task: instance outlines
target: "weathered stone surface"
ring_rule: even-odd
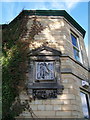
[[[49,111],[53,110],[53,106],[48,104],[49,105],[45,105],[45,110],[49,110]]]
[[[30,43],[29,48],[31,50],[35,50],[33,49],[39,48],[44,45],[54,49],[59,50],[62,54],[63,55],[59,57],[60,63],[61,64],[57,64],[58,68],[60,68],[60,73],[57,71],[56,75],[61,77],[56,77],[55,80],[58,80],[58,83],[62,83],[64,87],[63,93],[61,95],[57,95],[57,98],[53,99],[41,100],[36,99],[36,100],[31,102],[30,104],[32,109],[36,115],[37,116],[41,118],[82,118],[83,116],[81,101],[80,94],[80,87],[82,86],[81,81],[82,80],[87,80],[88,78],[88,69],[87,71],[88,65],[88,61],[85,48],[83,37],[81,33],[72,25],[65,19],[59,16],[35,16],[37,17],[37,21],[43,26],[43,30],[34,36],[34,38],[32,42]],[[70,34],[72,30],[78,37],[80,45],[80,49],[82,50],[83,56],[83,63],[80,63],[75,60],[73,51],[73,47],[71,38]],[[31,66],[29,73],[27,73],[29,83],[31,84],[31,81],[35,82],[35,64],[33,67],[33,63],[34,62],[30,63],[30,68]],[[25,40],[29,38],[29,32],[31,31],[33,19],[30,15],[29,18],[30,18],[27,24],[28,31],[27,35],[22,39]],[[42,57],[42,56],[38,59],[41,60],[53,60],[58,58],[56,57],[47,57],[49,56]],[[23,94],[21,94],[20,96],[21,100],[29,99]],[[51,55],[50,51],[42,51],[42,52],[44,55],[48,53],[49,54]],[[29,113],[22,113],[23,116],[28,117],[29,115]],[[34,55],[33,60],[36,61],[37,59],[36,55],[35,57]],[[33,73],[34,71],[34,75]]]
[[[57,111],[61,110],[61,105],[55,105],[53,106],[55,111],[57,110]]]
[[[30,105],[30,106],[34,112],[35,109],[36,110],[38,110],[38,105]]]
[[[62,116],[67,117],[65,116],[70,117],[71,115],[71,111],[56,111],[56,116]]]
[[[38,110],[42,110],[41,111],[45,110],[45,105],[38,105]]]
[[[39,117],[39,116],[44,117],[52,116],[53,118],[55,115],[55,111],[34,111],[35,114]]]

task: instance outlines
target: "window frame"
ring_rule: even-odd
[[[72,32],[72,29],[70,34],[71,38],[71,42],[73,47],[73,51],[74,59],[77,61],[82,63],[83,65],[83,62],[81,52],[80,46],[79,37],[79,36],[75,34],[77,33]],[[73,44],[72,37],[73,36],[76,38],[77,44],[78,47],[77,47]],[[74,49],[78,52],[79,56],[79,60],[77,59],[76,58],[74,53]]]
[[[72,31],[71,34],[71,38],[73,46],[77,49],[79,48],[78,43],[78,39],[77,41],[78,36],[76,36]],[[77,45],[76,47],[73,43],[72,36],[76,39],[76,43]]]
[[[80,62],[80,54],[79,53],[80,51],[75,46],[73,46],[73,54],[74,54],[74,57],[76,61]],[[79,56],[77,56],[75,55],[74,50],[76,50],[76,52],[78,52],[78,54]],[[78,57],[78,59],[76,57]],[[78,60],[79,59],[79,60]]]
[[[85,94],[86,98],[87,106],[89,118],[90,118],[90,100],[89,102],[90,97],[89,93],[86,91],[82,89],[80,89],[80,93],[81,93]],[[81,105],[82,103],[82,98],[81,100]],[[82,106],[82,110],[83,110],[83,104]],[[81,94],[80,97],[81,99]],[[84,115],[84,113],[82,114]],[[84,111],[82,111],[82,112],[83,112]],[[84,116],[84,117],[85,117],[86,116]]]

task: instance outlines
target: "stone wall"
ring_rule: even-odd
[[[61,80],[64,87],[63,94],[57,96],[57,98],[55,99],[40,100],[36,99],[35,101],[33,100],[30,104],[31,107],[36,116],[37,116],[40,118],[82,118],[83,116],[81,103],[80,92],[81,80],[87,80],[88,78],[88,72],[87,70],[88,66],[88,62],[85,48],[83,38],[79,31],[78,31],[66,20],[62,17],[52,16],[37,16],[37,21],[43,26],[43,30],[37,35],[34,36],[34,40],[30,42],[29,48],[30,46],[30,50],[40,47],[43,45],[45,45],[60,51],[62,52],[62,56],[60,57],[61,63]],[[81,48],[83,52],[83,65],[81,65],[74,60],[73,49],[73,48],[70,35],[71,30],[75,32],[79,37]],[[27,35],[23,40],[24,40],[28,39],[30,30],[31,30],[33,22],[34,16],[29,16],[29,19],[27,25],[28,30]],[[21,117],[30,117],[30,113],[28,111],[24,111],[20,116]],[[22,102],[26,99],[28,99],[23,90],[20,95]]]
[[[62,82],[64,86],[64,90],[62,95],[57,95],[59,96],[55,99],[39,100],[36,99],[36,100],[30,103],[31,107],[37,117],[38,116],[40,118],[44,118],[42,117],[49,118],[82,118],[83,116],[81,103],[80,92],[78,81],[81,81],[78,78],[70,74],[62,74],[61,76]],[[21,116],[30,117],[30,113],[25,111],[25,112],[22,113]],[[25,97],[23,92],[21,96],[22,101],[24,101],[24,99],[27,99],[26,95]]]

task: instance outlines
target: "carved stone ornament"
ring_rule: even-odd
[[[53,89],[49,90],[33,90],[33,98],[36,99],[34,98],[42,99],[55,98],[57,98],[57,95],[60,94],[60,90],[58,94],[58,90],[56,89],[51,90]]]
[[[36,79],[39,80],[53,80],[54,78],[54,63],[52,62],[36,62]]]
[[[45,88],[45,87],[40,88],[42,87],[39,88],[38,86],[37,89],[34,85],[32,88],[33,89],[28,89],[28,93],[31,94],[34,99],[51,99],[49,98],[53,99],[51,98],[57,98],[57,95],[61,95],[63,93],[64,87],[65,86],[61,85],[59,86],[55,86],[55,88],[49,87]],[[46,85],[45,84],[45,86],[46,86]],[[57,88],[56,89],[56,87],[57,87]]]
[[[60,60],[61,52],[54,49],[46,46],[43,46],[41,47],[31,51],[29,55],[30,55],[30,60],[31,58],[29,66],[29,75],[28,90],[31,95],[32,93],[33,98],[36,99],[36,98],[39,99],[45,99],[56,98],[58,94],[62,94],[63,89],[63,85],[61,83],[60,65],[61,67],[60,62],[61,64]]]

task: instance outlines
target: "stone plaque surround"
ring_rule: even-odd
[[[50,48],[46,46],[43,46],[39,48],[30,52],[29,54],[31,58],[30,59],[29,70],[29,74],[33,77],[29,77],[28,90],[31,95],[32,93],[33,98],[36,99],[34,98],[41,99],[56,98],[58,94],[61,94],[63,89],[63,86],[61,82],[60,73],[60,60],[61,52],[58,51],[54,49]],[[45,66],[45,64],[50,64],[54,66],[51,69],[50,66]],[[43,66],[38,66],[38,71],[37,70],[37,64],[43,64]],[[52,71],[52,75],[54,75],[50,77],[50,70]],[[38,80],[37,75],[38,73],[40,78]],[[46,72],[49,72],[48,75],[45,76]],[[41,73],[39,73],[40,71],[41,69]]]

